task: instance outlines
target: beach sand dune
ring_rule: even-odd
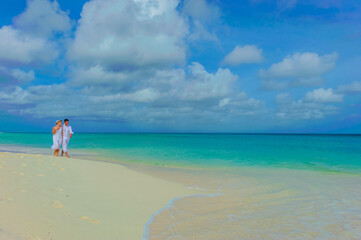
[[[33,240],[48,239],[59,240],[125,239],[129,240],[136,239],[142,239],[144,225],[155,212],[163,207],[172,199],[177,197],[196,193],[196,190],[187,188],[180,184],[166,181],[153,176],[131,170],[124,166],[111,163],[77,159],[59,158],[41,155],[1,152],[0,160],[0,239],[5,240],[9,239],[14,240],[22,239]]]

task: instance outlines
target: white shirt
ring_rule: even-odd
[[[62,130],[63,128],[63,138],[70,138],[70,135],[74,133],[73,132],[72,129],[70,125],[66,126],[67,125],[63,125]]]

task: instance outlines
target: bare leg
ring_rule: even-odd
[[[69,158],[70,158],[70,157],[66,151],[65,153],[66,157]]]
[[[54,151],[53,156],[56,156],[57,149],[55,150]]]
[[[63,156],[64,152],[62,149],[61,156]]]
[[[60,155],[59,154],[59,149],[57,149],[56,152],[56,156]]]

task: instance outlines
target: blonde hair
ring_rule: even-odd
[[[58,122],[62,122],[62,120],[58,120],[55,122],[57,125]]]

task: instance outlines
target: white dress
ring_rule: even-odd
[[[56,150],[56,149],[60,149],[60,147],[62,143],[62,133],[61,135],[62,128],[58,129],[55,133],[54,135],[53,133],[53,146],[52,144],[51,149]]]

